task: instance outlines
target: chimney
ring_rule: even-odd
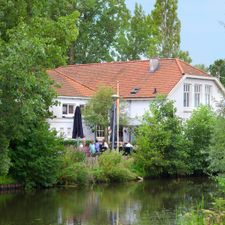
[[[159,67],[160,66],[159,59],[155,58],[151,58],[153,59],[150,59],[150,70],[148,70],[152,73],[154,73]]]

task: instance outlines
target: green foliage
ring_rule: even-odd
[[[113,101],[112,94],[113,94],[113,90],[111,88],[107,87],[100,87],[96,93],[88,102],[85,107],[83,116],[84,116],[85,121],[89,127],[93,130],[95,129],[96,125],[101,125],[99,126],[107,127],[109,124],[109,117],[108,119],[110,109],[111,109]]]
[[[80,12],[80,16],[78,24],[79,31],[79,35],[76,42],[74,43],[73,54],[75,57],[75,63],[86,63],[108,61],[112,61],[115,54],[115,46],[117,42],[118,33],[124,26],[126,19],[129,15],[129,11],[126,7],[125,0],[107,0],[103,1],[99,0],[87,0],[89,1],[78,0],[76,5],[76,9]]]
[[[188,146],[189,144],[189,164],[193,173],[198,174],[205,173],[209,163],[208,161],[209,151],[209,147],[211,139],[213,133],[213,129],[215,121],[215,116],[211,109],[207,106],[200,106],[199,108],[193,111],[191,118],[187,121],[186,126],[186,130],[185,130]]]
[[[219,59],[217,60],[212,64],[209,66],[209,71],[211,75],[216,77],[220,79],[221,83],[225,86],[225,59]]]
[[[0,176],[0,185],[4,184],[2,185],[7,184],[16,184],[17,183],[16,180],[15,181],[12,177],[6,176]]]
[[[26,134],[23,139],[14,140],[10,147],[10,154],[12,163],[12,167],[10,168],[10,172],[19,182],[23,183],[28,187],[50,187],[56,183],[59,175],[60,167],[60,156],[63,151],[63,147],[60,143],[60,140],[56,139],[54,132],[49,131],[49,127],[45,124],[40,124],[34,129],[29,130]]]
[[[206,65],[202,64],[197,64],[195,65],[194,66],[194,67],[199,69],[207,73],[209,72],[209,69]]]
[[[105,151],[98,159],[98,165],[93,168],[91,172],[94,180],[97,182],[119,182],[131,180],[135,179],[136,175],[132,172],[133,163],[133,159],[131,158],[125,158],[119,153],[115,151]]]
[[[183,51],[181,50],[176,54],[173,56],[176,57],[188,63],[191,63],[192,62],[192,58],[190,56],[188,51]]]
[[[44,66],[47,68],[61,65],[66,64],[67,60],[67,53],[69,48],[71,44],[76,38],[78,34],[78,31],[75,25],[76,20],[77,21],[79,14],[78,12],[74,12],[68,16],[60,17],[55,21],[45,17],[41,18],[37,17],[31,18],[28,24],[24,22],[19,23],[18,26],[8,31],[8,35],[11,43],[16,43],[20,42],[30,44],[29,48],[33,50],[38,47],[41,52],[37,53],[39,57],[39,61],[35,60],[35,61],[39,67]]]
[[[79,185],[83,185],[87,183],[89,180],[89,175],[85,162],[85,154],[82,152],[73,149],[67,148],[62,156],[61,168],[60,169],[60,174],[58,182],[59,184],[68,185],[75,184]]]
[[[8,141],[5,136],[4,134],[0,134],[0,139],[2,142],[0,145],[0,176],[4,176],[8,174],[8,171],[11,164],[9,155],[8,154]]]
[[[186,165],[188,155],[187,154],[187,148],[185,140],[183,134],[182,129],[182,125],[181,121],[175,114],[175,109],[172,102],[163,97],[158,97],[155,101],[151,103],[149,111],[145,113],[141,126],[138,128],[137,132],[136,143],[138,147],[137,151],[134,155],[136,166],[140,173],[146,176],[174,175],[183,175],[189,173],[189,169],[187,163]]]
[[[214,203],[213,209],[204,209],[204,201],[197,205],[196,209],[193,208],[183,215],[180,215],[177,219],[177,223],[175,224],[182,225],[224,225],[225,217],[224,208],[225,210],[225,204],[224,199],[218,198],[217,198]]]
[[[224,194],[225,192],[225,175],[224,174],[216,177],[215,178],[215,179],[218,183],[220,189]]]
[[[212,138],[209,155],[209,162],[210,160],[209,170],[213,173],[225,174],[225,157],[224,159],[225,151],[225,117],[221,115],[222,116],[218,116],[214,129],[214,134],[213,132]]]
[[[0,12],[1,21],[0,25],[1,29],[0,50],[0,128],[1,132],[0,137],[0,157],[1,163],[0,170],[0,174],[6,174],[10,165],[10,159],[8,155],[8,146],[10,145],[11,149],[15,148],[19,148],[18,143],[22,144],[21,148],[24,148],[23,143],[26,139],[27,132],[32,132],[38,134],[40,127],[46,126],[46,118],[50,117],[49,107],[54,104],[53,98],[56,96],[52,88],[52,83],[46,73],[46,68],[52,68],[66,63],[68,49],[78,34],[75,24],[79,14],[75,12],[63,17],[58,17],[55,21],[47,16],[48,7],[46,7],[47,1],[31,1],[23,0],[19,2],[7,1],[0,1],[1,8]],[[36,139],[32,136],[32,140]]]
[[[156,44],[157,52],[158,56],[163,57],[174,57],[179,52],[180,48],[180,32],[181,26],[180,21],[177,16],[177,8],[178,0],[157,0],[155,4],[155,6],[152,12],[151,13],[152,21],[154,25],[154,29],[153,34],[157,41],[157,46]]]
[[[145,13],[141,5],[138,5],[136,2],[135,6],[134,15],[127,18],[127,25],[126,30],[125,32],[122,28],[117,42],[118,43],[117,47],[118,57],[117,59],[122,60],[131,60],[142,59],[140,58],[144,56],[146,57],[148,52],[150,48],[149,47],[153,45],[154,45],[154,43],[151,37],[152,32],[151,25],[150,17],[145,15]]]

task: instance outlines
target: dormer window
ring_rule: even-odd
[[[137,94],[139,91],[141,89],[136,87],[132,89],[130,93],[133,94]]]

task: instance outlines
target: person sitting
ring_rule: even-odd
[[[96,138],[95,147],[95,152],[96,154],[100,152],[100,144]]]
[[[95,152],[96,153],[94,141],[92,140],[90,143],[89,148],[91,156],[95,156]]]
[[[101,152],[103,152],[107,150],[109,148],[107,142],[103,139],[101,147]]]
[[[128,141],[129,142],[125,144],[124,153],[126,155],[130,154],[131,153],[133,149],[133,145]]]

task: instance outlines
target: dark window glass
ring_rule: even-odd
[[[73,114],[74,112],[74,106],[73,105],[69,105],[69,114]]]
[[[63,106],[62,110],[63,114],[67,114],[67,105],[65,104],[63,104]]]

